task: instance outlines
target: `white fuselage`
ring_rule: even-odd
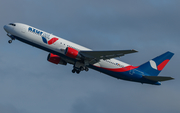
[[[11,40],[7,41],[10,43],[14,40],[16,39],[28,44],[46,51],[50,53],[47,58],[49,62],[56,64],[60,64],[65,65],[68,63],[73,65],[73,69],[72,72],[75,73],[75,71],[78,75],[82,70],[88,71],[89,69],[90,68],[101,72],[116,78],[131,81],[156,85],[160,85],[159,81],[172,79],[173,78],[161,77],[154,77],[156,74],[157,76],[174,54],[170,52],[167,52],[146,63],[139,66],[134,66],[130,65],[118,60],[112,58],[122,56],[125,54],[136,52],[138,52],[134,50],[116,51],[92,51],[92,50],[61,38],[54,35],[33,27],[25,24],[19,23],[10,23],[9,25],[5,25],[4,28]],[[152,77],[148,77],[152,75],[154,76]],[[121,54],[117,54],[120,52],[121,52]]]
[[[19,23],[14,23],[17,25],[14,27],[9,25],[8,32],[9,33],[26,41],[31,42],[34,44],[36,44],[49,49],[46,51],[51,52],[53,51],[59,53],[63,55],[64,54],[64,50],[68,47],[71,47],[79,51],[86,50],[90,51],[92,50],[87,48],[61,38],[54,35],[38,29],[28,25]],[[123,68],[127,66],[129,66],[129,64],[127,64],[121,61],[114,59],[111,59],[107,60],[99,60],[101,61],[93,65],[100,67],[114,69],[119,68]],[[51,45],[47,44],[42,41],[42,37],[47,38],[45,39],[49,40],[54,37],[58,38],[58,40],[52,44]],[[69,60],[67,59],[63,57],[64,60]],[[73,63],[74,62],[68,61],[69,63]]]

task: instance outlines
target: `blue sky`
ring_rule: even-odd
[[[97,0],[58,0],[38,0],[0,0],[0,9],[1,19],[0,24],[1,28],[0,32],[1,36],[0,41],[0,110],[1,113],[52,113],[62,112],[69,113],[115,113],[124,112],[153,113],[151,112],[175,113],[180,112],[180,97],[179,81],[180,79],[178,69],[180,63],[179,59],[180,25],[180,21],[179,7],[180,1],[174,0],[157,1],[157,0]],[[18,22],[30,25],[71,41],[95,50],[112,50],[135,49],[140,52],[118,58],[120,60],[136,66],[141,64],[167,51],[175,53],[172,59],[160,74],[162,76],[173,76],[175,80],[163,82],[161,86],[156,86],[136,83],[119,80],[93,70],[92,69],[88,72],[83,72],[78,75],[71,73],[72,65],[65,66],[52,64],[46,60],[49,53],[25,44],[16,40],[12,44],[8,44],[9,37],[6,36],[6,32],[3,30],[3,26],[11,22]]]

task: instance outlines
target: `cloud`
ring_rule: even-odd
[[[178,107],[178,101],[176,97],[177,95],[178,97],[178,91],[176,91],[170,87],[168,86],[162,88],[158,87],[154,88],[155,87],[151,87],[143,86],[138,88],[131,86],[133,87],[120,88],[122,87],[115,88],[114,86],[111,90],[107,89],[109,90],[102,92],[94,92],[91,96],[77,99],[74,104],[72,111],[74,113],[83,112],[87,112],[87,113],[91,112],[98,113],[107,113],[111,112],[115,113],[124,112],[130,112],[135,111],[141,113],[147,112],[148,113],[155,112],[153,111],[160,112],[169,113],[170,111],[176,113],[174,112],[179,112],[180,110]],[[117,89],[121,88],[121,90]],[[136,88],[133,90],[131,89]],[[114,93],[109,93],[112,92]]]
[[[59,1],[51,0],[41,0],[37,1],[33,0],[7,0],[1,2],[0,7],[1,21],[0,26],[13,22],[21,22],[38,28],[79,44],[97,50],[132,49],[138,50],[140,52],[125,56],[118,59],[134,65],[139,65],[167,51],[171,51],[176,54],[159,75],[172,76],[175,80],[165,82],[160,86],[155,86],[130,82],[116,79],[104,74],[91,70],[87,73],[83,72],[78,75],[71,74],[72,65],[65,66],[52,64],[46,61],[48,53],[23,43],[16,40],[11,44],[6,43],[9,39],[2,27],[0,31],[1,36],[0,41],[0,87],[1,93],[0,112],[15,113],[23,113],[30,112],[37,113],[42,112],[46,113],[51,112],[65,112],[69,113],[86,112],[115,112],[132,112],[136,111],[142,113],[147,112],[179,112],[179,97],[180,91],[178,88],[180,79],[178,75],[179,54],[179,25],[180,16],[179,11],[179,1],[165,0],[167,1],[143,0],[110,0],[93,0],[89,1],[83,0],[63,0]]]
[[[0,112],[3,113],[30,113],[24,110],[20,110],[15,107],[15,106],[8,104],[9,105],[4,105],[0,104]]]

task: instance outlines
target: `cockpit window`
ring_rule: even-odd
[[[13,23],[9,23],[9,25],[15,26],[17,25]]]

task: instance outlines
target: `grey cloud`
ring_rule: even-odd
[[[30,113],[24,110],[20,110],[15,107],[15,106],[8,104],[9,105],[4,105],[0,104],[0,112],[3,113]]]
[[[174,113],[179,112],[178,104],[179,100],[175,97],[178,95],[176,91],[170,87],[167,86],[160,89],[158,88],[147,87],[147,86],[136,89],[137,88],[132,86],[133,87],[126,87],[126,89],[121,88],[121,91],[115,88],[112,89],[107,91],[96,93],[91,94],[91,96],[82,98],[76,100],[72,109],[72,112],[75,113],[81,112],[85,112],[89,113],[91,111],[97,113],[107,113],[111,112],[115,113],[124,112],[131,112],[133,111],[141,113],[147,112],[148,113],[155,112],[153,111],[167,113],[172,112]],[[167,104],[169,103],[173,103],[171,105]],[[132,90],[132,88],[135,88],[135,90]],[[170,91],[172,92],[167,92]],[[175,91],[176,93],[173,92]]]
[[[0,111],[5,111],[15,113],[23,113],[30,112],[37,113],[42,112],[46,113],[53,112],[65,112],[69,113],[86,112],[132,112],[136,111],[141,113],[146,112],[179,112],[179,81],[178,68],[180,51],[179,53],[179,23],[180,18],[179,9],[179,1],[168,0],[159,2],[154,0],[115,0],[111,1],[105,0],[90,0],[92,1],[80,0],[76,1],[72,0],[63,0],[59,1],[51,0],[30,0],[8,0],[1,1],[0,8],[1,20],[0,24],[1,28],[0,33],[1,34],[0,41],[0,86],[1,94]],[[71,41],[96,50],[131,49],[136,49],[140,52],[125,56],[119,59],[134,65],[141,64],[169,50],[175,53],[175,55],[162,72],[161,75],[175,77],[174,81],[163,82],[162,86],[154,86],[118,80],[107,75],[91,70],[87,73],[83,72],[79,75],[75,75],[71,73],[72,65],[65,66],[55,65],[45,61],[48,53],[17,41],[9,45],[7,42],[9,38],[7,37],[5,32],[2,27],[10,22],[22,22],[54,34]]]

